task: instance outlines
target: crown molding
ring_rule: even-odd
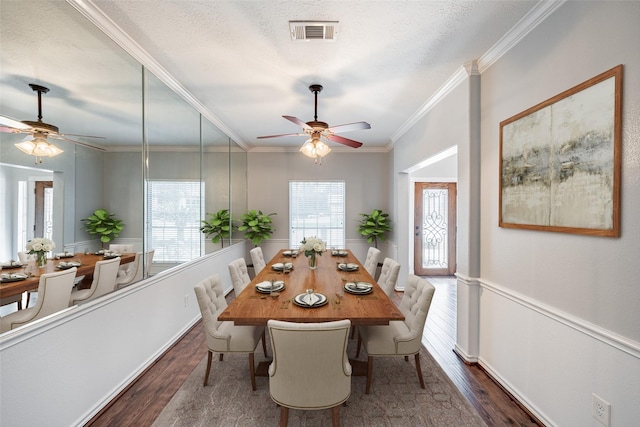
[[[182,85],[163,67],[120,27],[107,16],[104,13],[101,9],[90,0],[66,0],[67,2],[116,43],[177,94],[180,96],[200,113],[245,150],[247,146],[238,135],[234,132]]]
[[[557,1],[542,1],[537,4],[510,30],[504,36],[476,61],[470,61],[455,71],[453,75],[391,136],[391,146],[399,139],[455,88],[471,75],[480,75],[485,71],[507,52],[516,45],[567,0],[559,0]]]

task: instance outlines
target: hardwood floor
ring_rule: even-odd
[[[467,365],[461,361],[453,351],[455,340],[456,310],[456,279],[451,277],[431,277],[427,279],[436,287],[435,296],[430,309],[425,329],[423,342],[426,348],[489,426],[539,426],[536,422],[479,367]],[[139,427],[150,426],[175,393],[207,352],[202,324],[198,323],[178,342],[116,399],[92,419],[86,426],[134,426]],[[396,293],[396,302],[401,299],[403,293]]]

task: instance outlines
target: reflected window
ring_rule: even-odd
[[[203,216],[204,184],[199,181],[184,181],[152,180],[147,182],[148,205],[150,214],[147,233],[151,240],[150,247],[155,249],[154,262],[167,263],[185,262],[200,256],[202,249],[202,242],[200,230],[200,220]]]
[[[290,181],[289,186],[290,229],[289,246],[294,248],[299,246],[304,237],[315,236],[325,241],[328,247],[345,248],[345,181]]]

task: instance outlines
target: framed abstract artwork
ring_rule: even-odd
[[[614,237],[620,237],[621,118],[623,65],[619,65],[522,112],[500,123],[500,155],[499,226],[504,227]]]

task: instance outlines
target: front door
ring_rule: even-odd
[[[35,181],[35,212],[34,237],[43,237],[51,239],[53,223],[52,215],[53,199],[52,195],[53,191],[53,181]]]
[[[415,183],[414,254],[414,270],[416,275],[424,276],[453,275],[456,270],[456,183],[422,183]]]

